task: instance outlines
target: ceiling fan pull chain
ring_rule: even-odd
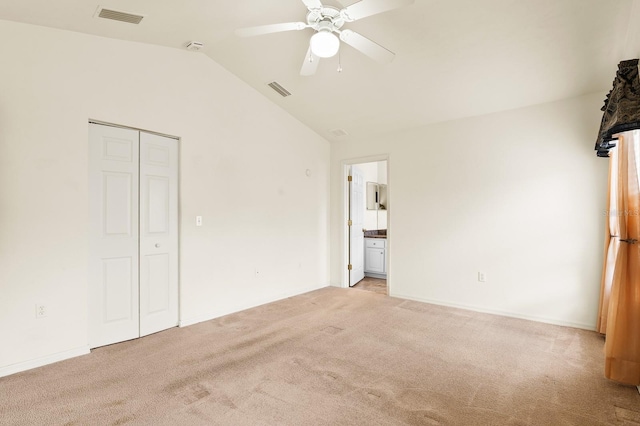
[[[339,51],[338,53],[338,65],[337,72],[340,73],[341,73],[343,69],[342,70],[341,61],[341,55]]]

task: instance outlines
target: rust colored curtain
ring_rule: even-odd
[[[640,385],[640,241],[640,180],[638,166],[638,159],[640,140],[640,131],[625,132],[619,136],[617,151],[618,161],[618,172],[617,215],[619,219],[619,247],[614,269],[607,314],[605,350],[605,376],[611,380],[632,385]]]
[[[613,276],[620,242],[619,239],[620,226],[619,221],[618,194],[618,163],[617,148],[610,151],[608,204],[606,212],[607,219],[605,235],[604,262],[601,283],[601,291],[597,327],[599,333],[606,334],[607,325],[607,321]]]

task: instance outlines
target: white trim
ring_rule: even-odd
[[[513,312],[487,308],[471,305],[461,304],[432,299],[409,296],[394,293],[389,296],[403,299],[410,300],[442,306],[457,308],[477,312],[485,313],[507,317],[515,318],[550,324],[593,331],[597,328],[592,324],[580,323],[545,317],[529,315],[525,315]]]
[[[341,201],[343,206],[340,221],[341,247],[340,253],[340,262],[341,280],[338,286],[342,288],[349,288],[348,256],[349,244],[349,234],[346,230],[346,224],[349,217],[349,184],[347,180],[350,173],[350,168],[351,164],[344,161],[342,163],[342,177],[341,182],[342,196]]]
[[[90,353],[89,345],[53,354],[27,361],[9,365],[4,367],[0,367],[0,377],[2,377],[18,373],[24,371],[54,363],[68,359],[88,354]]]
[[[184,327],[211,320],[227,315],[235,313],[288,298],[300,295],[323,288],[329,287],[329,285],[308,287],[304,289],[282,293],[274,297],[269,297],[244,305],[238,305],[234,307],[216,310],[208,313],[188,318],[180,319],[179,323],[179,327]]]
[[[176,136],[162,133],[144,129],[134,127],[130,126],[117,124],[93,119],[89,119],[88,122],[90,124],[94,124],[111,127],[126,129],[138,131],[169,138],[178,140],[180,143],[181,137]]]
[[[387,274],[381,274],[370,272],[365,272],[365,277],[369,277],[381,279],[387,279]]]

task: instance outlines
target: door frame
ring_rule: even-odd
[[[383,161],[387,161],[387,197],[389,205],[394,205],[391,201],[392,192],[391,187],[391,159],[389,154],[376,155],[347,159],[341,161],[341,178],[342,182],[341,186],[342,198],[341,196],[342,208],[340,231],[341,235],[340,255],[341,279],[341,288],[350,288],[349,283],[349,273],[348,269],[349,257],[349,232],[347,224],[349,217],[349,184],[348,180],[350,166],[359,164]],[[391,211],[387,211],[387,232],[386,255],[387,287],[387,295],[392,295],[391,278],[392,277],[390,248],[391,244]]]
[[[367,187],[360,164],[353,164],[349,166],[352,179],[348,182],[347,187],[349,192],[348,199],[348,219],[351,220],[351,226],[347,225],[348,241],[349,239],[347,261],[352,267],[348,272],[349,281],[348,284],[350,288],[356,285],[365,277],[365,264],[364,235],[361,239],[358,235],[358,229],[363,229],[366,206]],[[353,196],[358,185],[361,192],[360,203],[360,212],[358,212],[358,206],[354,204]],[[360,253],[362,254],[359,262],[354,258],[354,254],[358,252],[357,247],[352,246],[355,239],[361,240]],[[355,220],[358,215],[362,218],[360,221]],[[356,276],[361,279],[356,281]],[[357,174],[353,171],[357,168]]]
[[[137,127],[130,126],[89,118],[87,122],[88,126],[94,124],[143,132],[177,140],[177,161],[178,165],[177,176],[177,220],[178,224],[177,229],[177,256],[178,284],[177,304],[178,314],[178,322],[177,327],[182,327],[182,316],[183,308],[182,304],[183,300],[182,296],[181,277],[181,228],[182,222],[181,218],[182,214],[181,191],[182,172],[181,161],[181,157],[182,137]],[[87,302],[89,307],[89,291],[87,286]],[[87,327],[87,335],[88,341],[90,340],[89,331],[89,327]],[[88,249],[87,254],[90,253]]]
[[[95,124],[107,126],[111,127],[127,129],[156,135],[169,138],[174,139],[178,141],[178,161],[180,157],[181,138],[177,136],[141,128],[130,126],[117,124],[109,122],[93,119],[88,119],[88,124]]]

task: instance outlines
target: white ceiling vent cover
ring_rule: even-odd
[[[278,83],[274,81],[270,83],[267,85],[282,96],[286,97],[291,95],[292,94],[288,91]]]
[[[202,49],[204,45],[202,42],[192,41],[187,44],[186,49],[190,51],[198,51]]]
[[[126,12],[119,11],[103,8],[99,6],[94,17],[96,17],[118,21],[123,22],[134,24],[139,24],[145,16]]]

